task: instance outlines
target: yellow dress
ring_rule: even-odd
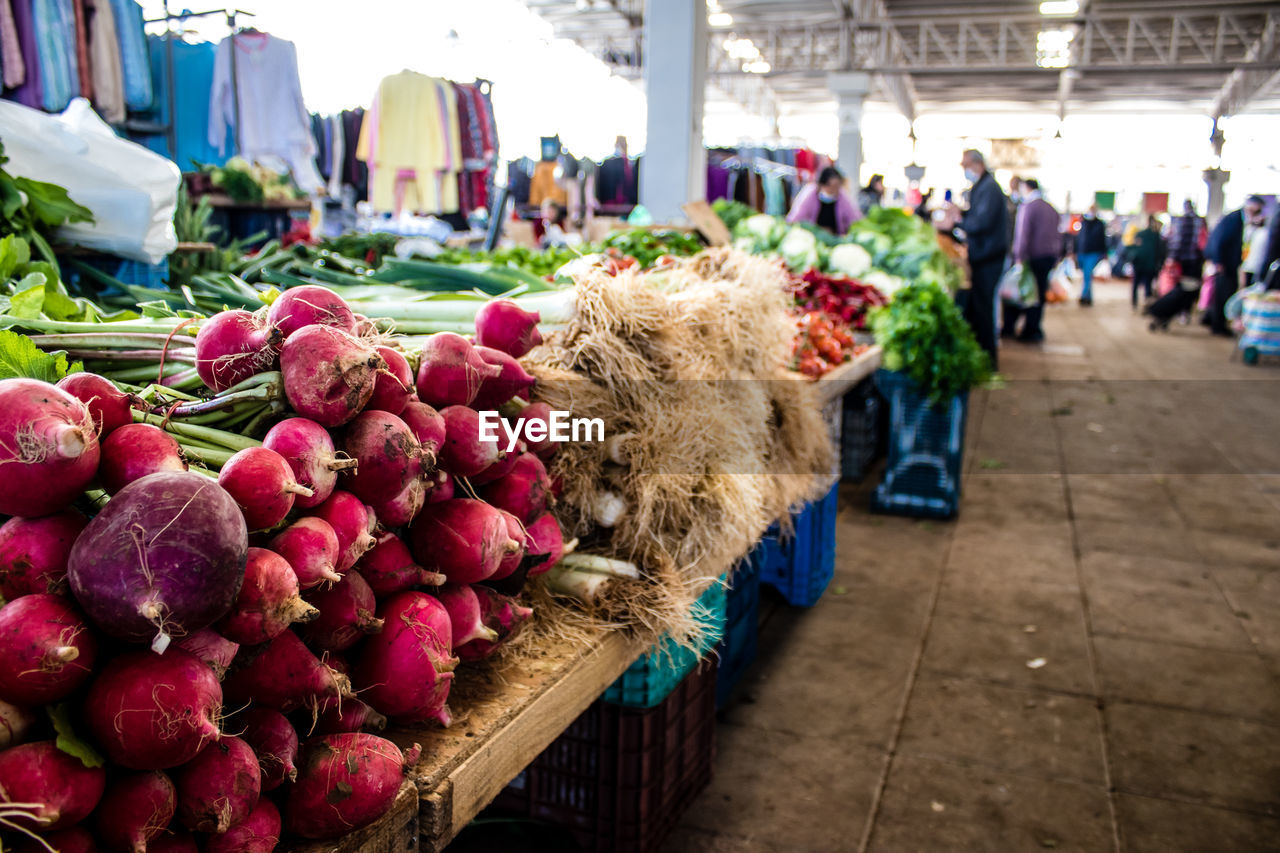
[[[356,156],[369,165],[370,202],[376,211],[398,211],[403,210],[436,212],[442,210],[440,172],[447,166],[446,153],[445,123],[442,119],[441,91],[436,80],[420,73],[407,70],[385,78],[380,84],[372,106],[365,116],[357,146]],[[453,196],[456,204],[457,188],[453,181]],[[452,112],[456,118],[456,103]]]

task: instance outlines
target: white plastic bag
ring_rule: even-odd
[[[1022,263],[1014,263],[1002,276],[999,283],[998,292],[1001,301],[1020,305],[1021,300],[1020,283],[1023,271]]]
[[[95,222],[73,224],[60,229],[57,236],[71,243],[157,265],[176,248],[177,242],[173,222],[181,173],[173,162],[139,145],[120,138],[92,109],[87,100],[77,97],[61,115],[49,115],[9,101],[0,101],[0,135],[10,162],[5,167],[13,174],[64,186],[73,200],[92,210]]]

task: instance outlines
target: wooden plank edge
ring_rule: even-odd
[[[389,812],[370,825],[356,830],[340,838],[326,841],[312,841],[282,844],[278,849],[287,853],[416,853],[420,846],[419,809],[419,794],[416,786],[407,779],[402,785]]]
[[[842,396],[864,379],[871,375],[881,365],[883,352],[879,346],[873,346],[851,360],[841,365],[816,380],[816,386],[824,404]]]

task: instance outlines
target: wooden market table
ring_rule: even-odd
[[[873,345],[858,356],[823,375],[817,380],[816,384],[823,403],[827,404],[843,396],[863,380],[871,375],[880,367],[882,359],[881,347]]]

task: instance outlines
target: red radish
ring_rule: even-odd
[[[263,439],[263,446],[275,451],[285,458],[293,472],[296,482],[312,490],[312,495],[295,495],[294,507],[310,510],[329,498],[336,486],[339,472],[356,467],[356,460],[335,452],[335,447],[327,430],[319,424],[305,418],[289,418],[273,426]]]
[[[374,513],[382,526],[393,528],[407,526],[426,503],[429,490],[427,481],[415,477],[401,491],[387,501],[373,504]]]
[[[479,600],[472,586],[449,584],[434,593],[448,611],[452,628],[451,641],[452,648],[456,649],[475,640],[483,639],[492,642],[498,639],[497,632],[483,624]]]
[[[492,654],[499,646],[512,640],[534,614],[530,608],[521,605],[513,598],[497,593],[482,586],[472,587],[477,598],[484,624],[495,632],[495,639],[479,638],[456,648],[455,653],[463,660],[472,661],[482,659]]]
[[[437,456],[446,438],[446,426],[444,420],[436,409],[417,400],[411,400],[398,414],[414,434],[426,453],[430,453],[433,459]]]
[[[444,577],[437,573],[429,572],[415,562],[407,545],[398,535],[388,532],[379,536],[374,547],[362,557],[358,565],[361,574],[377,597],[384,597],[420,586],[438,586],[444,583]]]
[[[327,288],[316,285],[307,285],[287,289],[273,301],[267,315],[268,323],[280,330],[286,339],[302,328],[315,325],[330,326],[351,334],[356,333],[356,323],[352,310],[340,296]]]
[[[372,532],[377,524],[373,510],[352,493],[337,489],[325,503],[316,508],[314,515],[328,521],[337,536],[339,551],[339,557],[336,566],[338,572],[346,572],[374,543]]]
[[[253,748],[260,766],[261,788],[264,793],[280,786],[287,779],[291,781],[297,776],[295,764],[299,743],[295,728],[282,713],[271,709],[254,707],[235,716],[234,724],[243,727],[242,738]]]
[[[550,491],[550,481],[543,463],[534,454],[526,453],[520,456],[511,472],[504,477],[485,486],[480,493],[484,500],[496,507],[511,513],[526,525],[546,510]]]
[[[546,555],[545,559],[530,566],[528,576],[533,577],[546,572],[563,557],[564,545],[563,536],[559,523],[550,513],[545,513],[525,528],[528,539],[528,553],[535,555]]]
[[[447,611],[438,599],[420,592],[405,592],[388,599],[378,613],[385,621],[384,631],[367,639],[358,663],[353,670],[365,701],[396,722],[411,723],[435,719],[448,726],[449,716],[445,704],[457,661],[451,654],[451,625]]]
[[[113,778],[96,811],[95,822],[95,836],[108,850],[146,853],[150,842],[165,831],[175,814],[177,803],[176,788],[168,775],[161,771],[150,771],[120,775]]]
[[[452,500],[455,494],[455,490],[454,481],[451,475],[443,471],[438,471],[437,474],[440,478],[433,489],[429,490],[426,497],[428,504],[442,502]]]
[[[309,589],[323,583],[338,581],[342,577],[336,570],[336,564],[341,555],[340,543],[333,527],[321,517],[307,517],[298,520],[272,538],[269,543],[269,549],[277,553],[286,560],[294,571],[301,589]]]
[[[210,667],[219,681],[224,677],[240,648],[239,644],[224,637],[209,627],[186,636],[177,643],[177,647],[191,653]]]
[[[350,691],[349,679],[322,663],[292,631],[284,631],[241,667],[228,674],[225,683],[227,699],[235,706],[245,705],[252,701],[261,706],[285,712],[306,705],[313,705],[329,697],[346,696]]]
[[[148,845],[146,853],[199,853],[199,847],[193,835],[183,833],[171,835],[163,835],[153,841]]]
[[[261,644],[269,641],[293,624],[310,622],[320,615],[319,611],[300,597],[298,579],[290,565],[283,557],[270,550],[249,547],[245,579],[232,609],[217,625],[218,631],[232,641],[247,645]]]
[[[472,499],[456,499],[444,503],[427,505],[410,528],[412,553],[425,568],[443,573],[451,583],[475,583],[490,577],[496,570],[504,557],[519,550],[520,544],[508,535],[506,522],[496,509],[481,501]]]
[[[420,355],[417,382],[418,397],[422,402],[437,408],[469,405],[478,393],[482,380],[500,375],[500,368],[487,364],[469,341],[460,335],[449,332],[440,332],[427,338]]]
[[[357,571],[351,570],[329,588],[317,590],[309,595],[310,604],[318,609],[318,618],[298,631],[307,644],[322,651],[335,652],[348,649],[364,636],[382,631],[382,621],[375,616],[376,602],[373,591]]]
[[[414,479],[422,478],[434,463],[434,459],[426,455],[417,439],[403,420],[385,411],[366,411],[357,416],[343,432],[343,449],[359,463],[346,479],[347,488],[368,504],[399,493]]]
[[[8,600],[35,593],[65,594],[68,588],[66,577],[68,558],[75,541],[88,524],[88,519],[77,510],[69,509],[52,515],[31,519],[15,517],[0,525],[0,596]]]
[[[317,735],[335,734],[343,732],[378,731],[385,729],[387,722],[387,718],[361,700],[349,698],[329,703],[320,713],[310,731]]]
[[[224,833],[209,836],[204,842],[204,853],[272,853],[278,845],[281,831],[281,817],[275,805],[265,797],[260,799],[252,811],[245,820]]]
[[[105,438],[118,427],[132,423],[132,397],[101,376],[93,373],[81,372],[68,375],[57,383],[57,387],[83,402],[90,412],[100,440]]]
[[[130,483],[146,475],[163,471],[186,471],[188,466],[180,446],[175,438],[154,425],[142,423],[130,423],[117,429],[102,442],[99,476],[105,490],[112,495]]]
[[[375,338],[380,334],[376,324],[368,317],[359,313],[354,313],[355,325],[355,329],[354,333],[357,337],[364,338]]]
[[[518,395],[531,389],[535,383],[535,378],[527,373],[515,358],[502,351],[484,346],[480,346],[475,349],[486,363],[500,368],[498,375],[484,379],[478,392],[471,405],[477,409],[495,409]]]
[[[379,346],[375,349],[387,364],[387,369],[377,375],[373,394],[365,410],[382,410],[398,416],[406,405],[416,394],[414,375],[406,358],[397,350],[384,346]]]
[[[404,754],[393,742],[374,735],[359,733],[342,733],[311,739],[304,744],[301,752],[298,781],[288,791],[284,809],[286,830],[304,838],[317,840],[336,838],[373,822],[390,810],[409,771],[421,753],[416,744]]]
[[[455,477],[471,477],[479,474],[499,461],[504,454],[501,448],[501,428],[497,430],[498,440],[482,441],[480,437],[480,413],[463,405],[446,407],[440,413],[446,423],[446,439],[440,453],[439,466]]]
[[[230,494],[203,475],[183,472],[166,472],[149,475],[124,487],[90,523],[71,551],[68,576],[73,594],[95,625],[111,636],[138,642],[153,639],[155,650],[162,653],[169,640],[208,626],[228,612],[243,582],[248,546],[245,520]]]
[[[501,299],[490,301],[478,311],[475,320],[477,342],[483,346],[497,349],[515,358],[520,358],[544,341],[537,328],[540,318],[539,313],[526,311],[513,301]]]
[[[526,447],[523,441],[517,441],[517,446],[515,452],[511,453],[504,452],[501,458],[491,466],[469,479],[472,486],[478,487],[506,476],[514,467],[520,455],[524,453]]]
[[[78,689],[90,676],[96,659],[97,644],[80,614],[68,599],[60,596],[43,593],[24,596],[0,607],[0,699],[20,705],[39,705],[59,701]]]
[[[282,332],[264,322],[262,317],[244,310],[228,310],[217,314],[202,323],[195,341],[196,368],[201,380],[214,391],[223,391],[255,375],[272,369],[280,352]]]
[[[557,443],[550,439],[552,410],[549,404],[540,401],[529,404],[515,417],[520,426],[520,431],[528,445],[529,450],[542,457],[555,451],[558,447]],[[535,434],[543,436],[535,441],[529,434],[530,424],[541,424],[534,428]]]
[[[329,428],[337,427],[351,420],[365,407],[373,393],[378,372],[385,369],[386,364],[373,347],[343,331],[329,326],[308,326],[292,334],[285,343],[281,355],[281,365],[286,395],[291,406],[297,413]]]
[[[186,763],[222,736],[216,724],[221,712],[222,689],[211,668],[191,654],[175,647],[161,656],[148,651],[128,652],[110,661],[91,685],[84,707],[89,730],[112,762],[137,770],[167,769]]]
[[[0,700],[0,751],[25,742],[27,737],[39,721],[35,711],[29,708],[16,705]]]
[[[195,758],[175,771],[174,778],[177,788],[177,811],[179,821],[184,828],[197,832],[222,833],[245,821],[258,801],[261,793],[261,780],[258,760],[252,748],[241,738],[228,735],[202,752]]]
[[[12,850],[16,853],[48,853],[50,848],[61,853],[99,853],[100,849],[91,833],[81,826],[75,826],[67,829],[41,834],[38,840],[28,837],[21,839]],[[154,846],[148,850],[157,850]]]
[[[520,549],[504,556],[497,569],[488,580],[493,581],[501,580],[514,574],[520,567],[525,556],[529,541],[527,533],[519,519],[507,512],[499,510],[504,519],[509,537],[520,545]]]
[[[250,447],[238,451],[223,465],[218,478],[219,484],[230,493],[242,510],[248,528],[254,530],[271,528],[282,521],[292,509],[296,495],[313,496],[312,490],[297,483],[291,468],[283,456],[265,447]]]
[[[0,411],[5,412],[5,423],[0,428],[0,513],[34,518],[51,514],[66,508],[90,483],[99,464],[100,452],[96,429],[88,409],[80,400],[48,383],[22,378],[0,379]]]
[[[60,830],[74,825],[89,815],[101,799],[105,784],[105,771],[100,768],[88,768],[79,759],[61,751],[53,740],[22,745],[0,752],[0,810],[6,825],[46,831]]]

